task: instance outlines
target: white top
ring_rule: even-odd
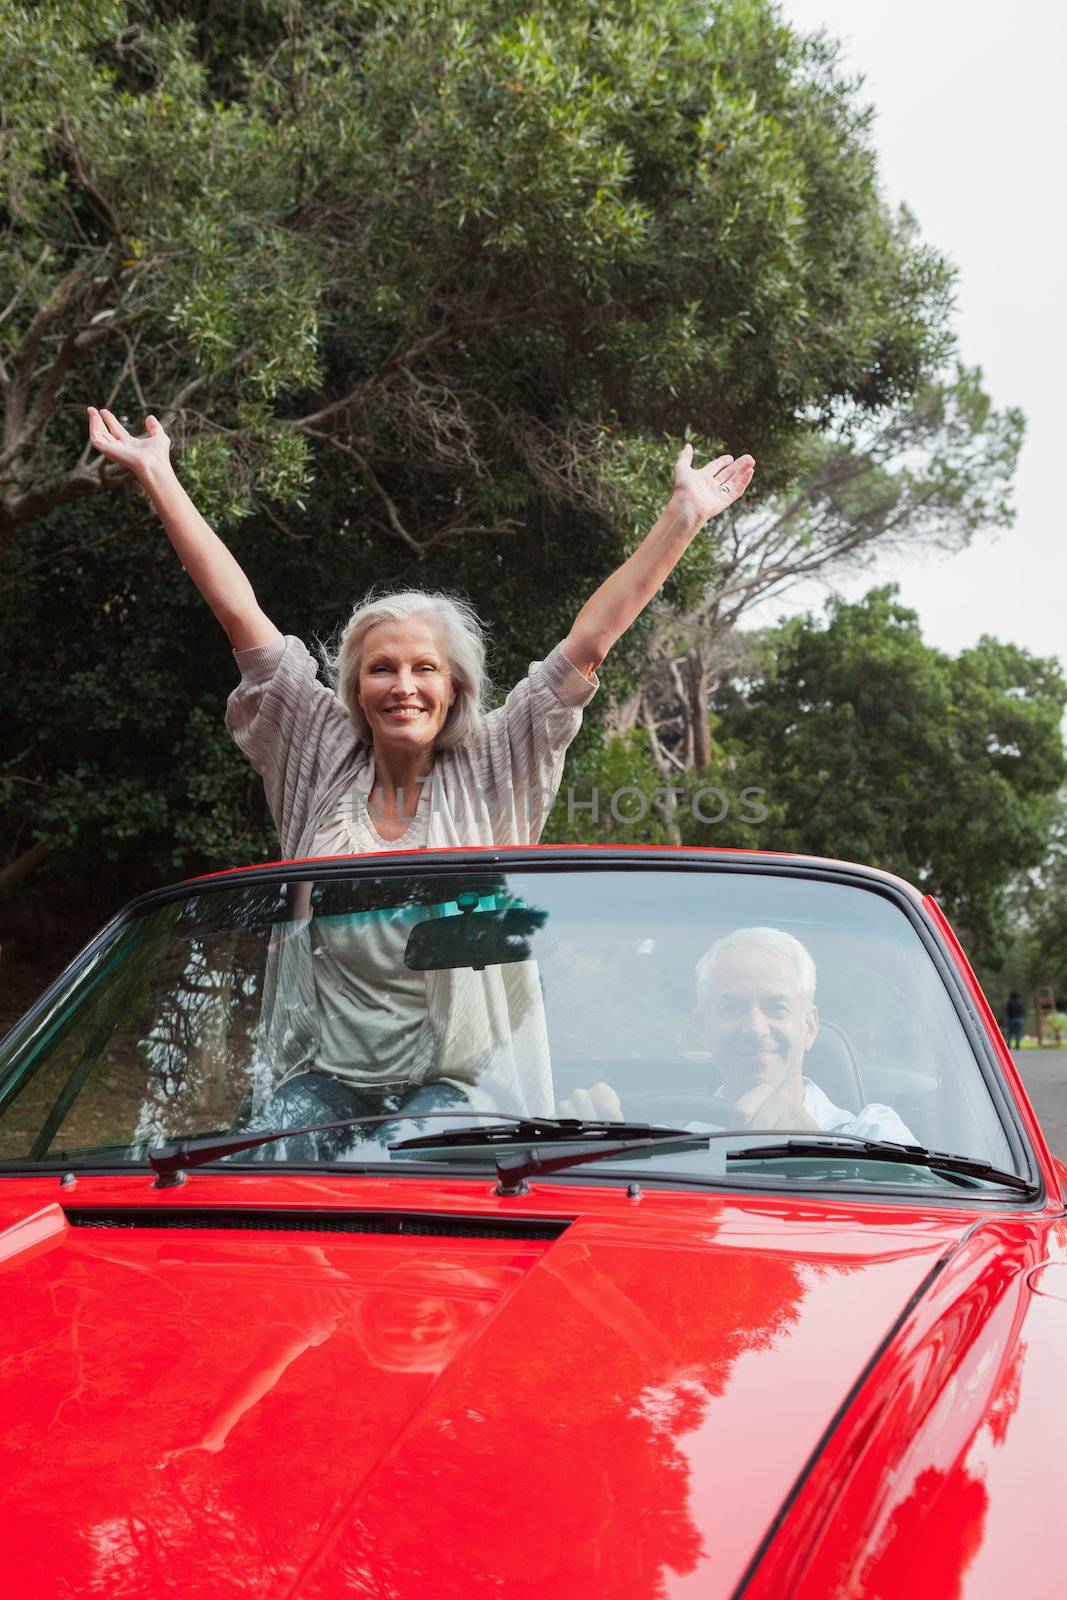
[[[803,1107],[815,1121],[821,1131],[841,1133],[869,1139],[880,1139],[903,1144],[914,1144],[918,1142],[893,1108],[885,1104],[869,1103],[855,1114],[834,1105],[823,1091],[811,1080],[804,1077]]]
[[[392,840],[386,840],[378,831],[370,814],[369,801],[375,778],[375,765],[372,751],[366,766],[355,775],[350,790],[341,798],[332,814],[321,823],[313,839],[310,854],[324,856],[373,853],[388,849],[403,851],[426,848],[428,844],[432,783],[430,777],[422,782],[416,813],[403,834]]]
[[[406,969],[403,958],[412,925],[426,911],[397,908],[354,921],[345,917],[315,916],[310,929],[319,1021],[315,1066],[355,1084],[383,1089],[391,1079],[399,1090],[409,1084],[427,1014],[426,975]],[[407,851],[427,847],[431,784],[423,781],[416,813],[405,832],[394,840],[384,840],[375,827],[368,804],[375,776],[373,753],[366,767],[356,776],[349,792],[317,832],[310,851],[317,856],[349,855],[392,849]]]
[[[317,680],[315,661],[300,641],[288,635],[281,644],[235,653],[243,675],[227,706],[227,727],[260,773],[285,856],[370,854],[417,848],[523,845],[536,841],[558,789],[565,755],[598,684],[584,677],[557,646],[514,687],[469,743],[439,751],[411,827],[401,839],[384,841],[365,810],[374,775],[372,749],[361,741],[335,693]],[[485,1091],[499,1109],[550,1115],[554,1107],[546,1027],[536,964],[528,961],[477,973],[468,969],[409,973],[402,962],[408,929],[400,912],[365,938],[366,918],[354,923],[294,924],[273,942],[265,979],[256,1079],[258,1101],[279,1081],[313,1062],[356,1084],[383,1086],[399,1072],[410,1085],[442,1079]]]
[[[879,1139],[901,1144],[915,1144],[919,1143],[893,1108],[881,1103],[868,1103],[856,1115],[835,1105],[815,1082],[805,1076],[802,1106],[815,1122],[819,1131],[839,1133],[869,1139]],[[693,1121],[686,1124],[687,1129],[696,1132],[723,1131],[722,1125]],[[804,1130],[785,1128],[777,1131],[787,1134]],[[760,1131],[757,1123],[752,1131]],[[739,1128],[740,1133],[748,1130]]]

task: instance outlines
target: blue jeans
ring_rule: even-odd
[[[458,1118],[471,1102],[458,1086],[441,1082],[426,1083],[403,1095],[383,1096],[380,1092],[360,1089],[325,1071],[309,1068],[283,1083],[248,1125],[247,1132],[305,1128],[367,1116],[375,1116],[395,1112],[397,1120],[370,1127],[366,1134],[384,1147],[401,1132],[400,1122],[416,1119],[421,1113],[456,1108]],[[285,1161],[336,1161],[359,1134],[358,1126],[300,1135],[241,1153],[237,1160],[271,1161],[284,1143]]]

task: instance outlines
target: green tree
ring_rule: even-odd
[[[1023,415],[1013,407],[997,413],[982,387],[980,371],[958,365],[952,377],[925,385],[908,404],[861,425],[849,417],[813,442],[803,472],[784,495],[767,495],[751,509],[741,506],[716,541],[716,563],[711,582],[693,606],[661,605],[646,629],[648,664],[634,693],[617,703],[610,726],[621,736],[637,725],[647,730],[662,776],[709,766],[711,759],[708,707],[714,683],[737,651],[730,636],[749,608],[802,579],[831,579],[896,552],[924,547],[950,551],[964,548],[977,533],[1012,524],[1011,488],[1024,430]]]
[[[0,793],[7,862],[19,871],[50,849],[75,873],[102,862],[123,887],[260,854],[272,846],[255,783],[225,739],[219,712],[234,671],[226,648],[135,494],[84,449],[84,402],[106,403],[133,422],[152,408],[173,434],[183,480],[230,540],[280,625],[307,638],[330,633],[370,582],[462,589],[494,627],[496,680],[504,688],[563,633],[577,607],[650,523],[668,487],[668,435],[753,449],[765,495],[779,497],[826,460],[826,442],[885,428],[931,391],[950,351],[950,268],[880,196],[866,110],[828,42],[798,36],[767,0],[724,0],[712,17],[698,0],[558,0],[512,15],[482,0],[184,0],[8,0],[0,68],[0,230]],[[687,613],[710,591],[721,544],[700,540],[666,587],[665,602]],[[612,656],[610,684],[617,699],[635,693],[645,672],[643,623]],[[582,774],[620,765],[589,733]],[[982,445],[1011,427],[992,417]]]
[[[842,409],[871,415],[906,398],[939,367],[949,347],[950,269],[879,196],[865,110],[834,64],[835,46],[791,32],[768,0],[728,0],[710,16],[701,0],[559,0],[510,15],[485,0],[304,0],[194,0],[181,11],[155,0],[41,0],[7,5],[1,83],[6,231],[0,278],[5,434],[0,460],[3,541],[45,511],[97,493],[115,474],[81,452],[87,397],[135,417],[152,408],[178,440],[186,481],[211,518],[306,500],[316,473],[347,468],[365,525],[416,553],[481,534],[505,536],[527,526],[532,501],[637,521],[662,459],[661,435],[691,425],[757,453],[765,486],[785,486],[823,421]]]
[[[1017,899],[1021,914],[1017,915],[1018,937],[1018,958],[1012,979],[1029,988],[1052,985],[1062,1011],[1067,1005],[1067,790],[1058,797],[1051,821],[1047,853],[1039,868],[1020,884]]]
[[[718,696],[718,732],[728,751],[733,780],[765,788],[770,815],[760,832],[762,846],[874,863],[904,876],[935,896],[984,960],[995,957],[1010,933],[1007,892],[1017,875],[1046,859],[1052,803],[1067,771],[1060,726],[1067,700],[1061,666],[987,637],[953,659],[923,642],[916,617],[889,587],[874,590],[860,603],[831,602],[821,624],[808,615],[768,634],[761,664],[746,679],[724,686]]]

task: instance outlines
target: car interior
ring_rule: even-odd
[[[919,1144],[1004,1161],[1005,1137],[957,1013],[927,952],[896,906],[877,895],[830,882],[632,871],[619,873],[557,872],[326,880],[293,893],[281,883],[245,896],[233,889],[175,902],[119,936],[107,979],[90,969],[47,1031],[50,1044],[0,1097],[0,1153],[117,1147],[241,1128],[294,1061],[313,1059],[316,1022],[314,943],[305,937],[315,916],[349,928],[353,950],[401,914],[394,957],[409,974],[475,973],[521,963],[533,977],[543,1015],[555,1102],[601,1081],[614,1088],[630,1121],[730,1126],[729,1107],[694,1017],[695,965],[714,942],[743,929],[770,927],[797,940],[815,961],[820,1028],[804,1059],[804,1072],[836,1106],[853,1115],[872,1103],[892,1107]],[[283,1036],[299,1050],[282,1069],[263,1044]],[[277,961],[283,948],[296,977]]]

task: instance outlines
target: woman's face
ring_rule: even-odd
[[[359,677],[358,700],[369,725],[374,746],[401,752],[431,749],[457,696],[440,633],[429,619],[416,617],[398,621],[384,621],[373,626],[366,635]]]

